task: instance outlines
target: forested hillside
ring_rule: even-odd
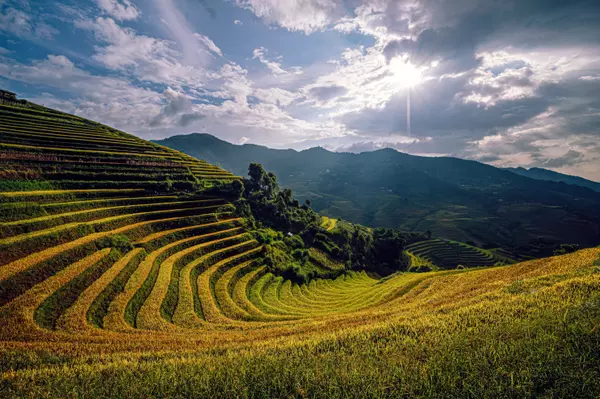
[[[319,147],[299,152],[292,150],[276,150],[254,145],[233,145],[206,134],[193,134],[185,136],[174,136],[159,143],[219,165],[238,174],[243,174],[249,162],[258,162],[277,175],[282,186],[292,188],[297,197],[310,199],[313,208],[322,214],[374,227],[392,227],[407,231],[432,232],[435,237],[452,239],[488,248],[501,247],[532,256],[550,255],[559,244],[575,244],[586,247],[600,244],[600,194],[588,188],[563,183],[533,179],[477,162],[451,158],[435,158],[412,156],[389,149],[359,154],[333,153]]]
[[[528,169],[520,167],[516,168],[507,168],[505,169],[517,174],[535,179],[542,180],[560,182],[589,188],[597,192],[600,192],[600,183],[585,179],[577,176],[567,175],[550,170],[541,168],[530,168]]]

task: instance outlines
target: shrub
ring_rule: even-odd
[[[129,239],[129,238],[121,234],[117,234],[101,238],[97,243],[98,249],[111,248],[117,249],[122,255],[128,252],[133,249],[133,245]]]

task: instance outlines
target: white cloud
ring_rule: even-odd
[[[32,17],[21,10],[9,7],[8,7],[0,12],[0,31],[6,32],[22,38],[30,39],[34,38],[41,39],[51,39],[60,32],[42,21],[33,21]]]
[[[304,86],[301,91],[306,97],[305,104],[318,108],[327,108],[330,116],[336,118],[348,113],[360,112],[365,109],[382,109],[395,94],[406,92],[406,82],[402,73],[395,70],[393,65],[388,63],[379,45],[368,48],[362,48],[346,49],[341,55],[341,59],[335,63],[327,62],[338,66],[330,73],[319,76],[315,81]],[[418,87],[413,90],[417,91]]]
[[[234,20],[233,24],[234,23],[236,25],[243,25],[242,21],[238,20]]]
[[[381,43],[388,43],[390,40],[399,39],[408,35],[412,31],[416,33],[421,29],[416,27],[418,18],[416,14],[424,11],[415,0],[409,1],[380,0],[360,5],[354,9],[354,15],[341,18],[335,23],[333,29],[346,34],[356,31],[364,34],[373,36]]]
[[[247,98],[252,92],[252,82],[247,77],[247,70],[236,64],[224,64],[218,72],[219,82],[223,83],[217,83],[217,86],[221,87],[221,92],[213,94],[219,95],[223,98],[233,98],[237,104],[244,106],[244,107],[248,105]]]
[[[342,1],[331,0],[236,0],[236,4],[241,7],[248,9],[269,24],[276,24],[291,31],[300,31],[309,34],[315,31],[321,30],[342,16],[344,12]]]
[[[110,69],[116,70],[133,74],[136,78],[153,82],[174,85],[200,85],[205,82],[207,73],[203,68],[185,63],[184,57],[174,48],[174,43],[166,40],[140,35],[131,29],[121,27],[113,19],[99,17],[95,21],[85,20],[76,21],[75,26],[93,32],[97,40],[107,45],[95,47],[96,52],[93,57]]]
[[[302,74],[302,69],[299,67],[292,67],[289,71],[282,68],[282,64],[278,62],[270,60],[266,57],[267,49],[263,47],[258,48],[254,49],[253,54],[253,59],[257,59],[263,64],[275,75],[298,74]]]
[[[293,103],[297,99],[301,96],[299,93],[294,93],[290,91],[274,87],[275,88],[267,88],[269,89],[260,88],[256,89],[253,93],[254,96],[265,103],[277,105],[278,107],[283,108],[287,107]]]
[[[253,59],[257,59],[269,68],[273,74],[284,74],[287,72],[281,68],[281,64],[273,61],[268,60],[264,54],[268,51],[264,47],[260,47],[253,50]]]
[[[137,19],[140,13],[136,6],[129,0],[96,0],[97,5],[107,14],[112,17],[119,20],[133,20]]]
[[[159,94],[151,90],[134,86],[126,79],[115,77],[94,75],[77,67],[73,62],[63,55],[49,55],[46,59],[35,61],[30,64],[23,64],[4,58],[0,57],[0,77],[29,84],[35,85],[40,88],[47,87],[53,88],[68,95],[71,100],[66,101],[47,95],[39,99],[33,99],[73,113],[109,124],[125,130],[134,131],[141,126],[148,126],[149,115],[158,113],[162,100]]]
[[[196,33],[195,32],[193,36],[200,40],[210,51],[220,56],[224,56],[221,50],[209,37]]]
[[[251,139],[245,136],[243,136],[243,138],[242,136],[238,142],[238,145],[239,143],[241,145],[246,143]]]
[[[199,67],[207,67],[214,58],[209,53],[205,51],[205,44],[199,41],[194,34],[197,33],[190,25],[184,13],[182,13],[173,0],[154,0],[154,3],[161,16],[161,20],[167,28],[170,38],[174,42],[183,55],[183,61],[185,64],[192,65]]]

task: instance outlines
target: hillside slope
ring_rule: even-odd
[[[421,241],[407,246],[406,249],[409,253],[427,261],[434,265],[445,269],[450,268],[454,268],[460,265],[464,267],[490,266],[501,265],[514,262],[514,260],[508,257],[502,257],[490,251],[485,250],[462,243],[439,239]]]
[[[202,195],[201,189],[236,177],[209,164],[80,118],[34,107],[4,110],[0,146],[3,174],[0,209],[0,396],[8,398],[121,397],[474,397],[497,396],[594,397],[600,394],[598,349],[600,314],[600,249],[590,249],[564,256],[501,267],[422,273],[397,273],[381,280],[363,273],[348,272],[335,279],[319,279],[300,285],[270,273],[263,264],[262,247],[245,228],[244,221],[233,216],[227,198]],[[345,223],[330,222],[333,232]],[[310,257],[323,258],[320,252],[310,252]]]
[[[530,168],[528,169],[520,167],[516,168],[506,168],[504,169],[517,174],[535,179],[542,180],[560,182],[589,188],[597,192],[600,192],[600,183],[585,179],[577,176],[567,175],[550,170],[541,168]]]
[[[258,162],[277,175],[281,184],[292,189],[299,198],[309,198],[314,209],[323,214],[374,227],[392,227],[410,231],[432,231],[435,236],[466,242],[489,248],[500,247],[535,256],[549,254],[554,244],[571,243],[586,247],[600,244],[600,194],[590,189],[561,183],[533,179],[477,162],[451,158],[435,158],[412,156],[389,149],[360,154],[332,153],[319,147],[299,152],[292,150],[276,150],[254,145],[233,145],[206,134],[193,134],[168,138],[159,143],[220,165],[238,174],[244,173],[249,162]]]
[[[0,166],[0,191],[68,189],[96,189],[109,188],[168,190],[193,190],[195,184],[201,180],[230,179],[236,178],[232,173],[179,152],[148,142],[106,126],[84,119],[28,103],[30,106],[12,106],[0,104],[0,151],[2,155]]]
[[[135,329],[121,320],[124,295],[136,279],[136,271],[109,308],[102,330],[85,323],[86,308],[111,280],[123,284],[119,271],[111,269],[78,295],[70,307],[45,305],[49,298],[64,296],[72,278],[86,266],[80,262],[31,289],[1,308],[0,316],[5,327],[0,334],[0,389],[9,397],[63,397],[68,396],[113,397],[269,397],[468,397],[503,397],[509,391],[513,397],[594,397],[600,394],[598,344],[600,337],[600,274],[598,270],[600,249],[589,249],[568,255],[489,269],[399,274],[378,282],[364,274],[350,274],[333,280],[315,280],[309,285],[298,286],[242,261],[227,269],[220,261],[199,275],[197,296],[204,320],[194,312],[193,302],[181,301],[171,322],[161,318],[156,300],[166,289],[162,269],[139,313]],[[33,322],[41,311],[42,320],[57,320],[55,330],[44,329]],[[127,271],[136,254],[119,263],[119,268]],[[102,259],[104,253],[84,260],[87,265]],[[189,290],[187,280],[182,280],[179,293]],[[190,309],[180,313],[181,305]],[[182,268],[185,276],[190,268]]]

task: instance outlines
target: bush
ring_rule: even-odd
[[[285,244],[289,247],[293,249],[297,249],[306,247],[305,246],[304,241],[297,235],[294,235],[290,236],[286,236],[284,239]]]
[[[275,242],[275,241],[279,241],[283,239],[283,234],[274,230],[270,229],[258,229],[260,230],[255,230],[251,232],[252,237],[262,244],[271,244]]]
[[[113,235],[101,238],[97,243],[98,249],[111,248],[117,249],[122,255],[128,252],[133,249],[133,245],[129,239],[129,238],[125,236],[120,234],[115,234],[117,235]]]

